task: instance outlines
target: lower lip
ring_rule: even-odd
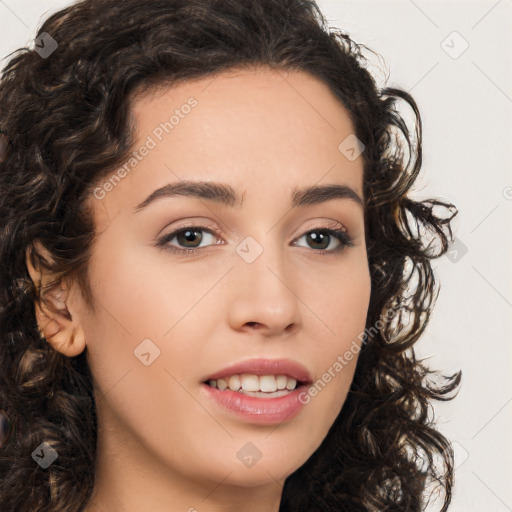
[[[298,415],[301,410],[303,405],[299,400],[299,394],[307,387],[303,384],[285,396],[274,398],[266,398],[254,397],[230,390],[221,391],[204,383],[202,385],[208,396],[210,398],[223,408],[234,412],[238,416],[249,422],[259,424],[277,424],[289,421]]]

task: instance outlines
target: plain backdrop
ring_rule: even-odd
[[[455,401],[434,405],[440,430],[453,441],[456,454],[456,484],[450,512],[512,512],[512,425],[511,346],[512,292],[511,288],[512,134],[512,0],[483,1],[379,0],[318,0],[319,5],[330,25],[345,30],[356,42],[364,44],[381,55],[386,67],[376,59],[370,69],[379,83],[404,89],[414,97],[422,114],[424,133],[424,165],[415,193],[420,198],[437,197],[454,203],[460,212],[455,223],[457,240],[447,255],[435,261],[434,265],[441,290],[431,322],[417,346],[418,354],[428,359],[430,366],[450,374],[461,368],[463,375],[461,391]],[[0,0],[0,53],[2,57],[32,41],[43,18],[71,2],[67,0]]]

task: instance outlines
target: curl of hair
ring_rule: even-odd
[[[138,94],[237,68],[271,67],[277,71],[301,70],[323,81],[350,113],[356,136],[366,145],[363,154],[366,239],[372,289],[365,333],[353,382],[347,400],[324,441],[306,463],[286,479],[279,512],[340,510],[361,511],[419,511],[425,507],[432,484],[443,492],[443,512],[450,502],[453,479],[453,453],[449,441],[435,428],[429,402],[451,399],[460,382],[460,373],[443,378],[416,359],[413,346],[427,325],[438,290],[430,261],[446,252],[451,236],[450,221],[456,213],[454,206],[434,199],[415,202],[409,194],[421,166],[421,118],[413,97],[396,87],[379,90],[367,69],[363,49],[341,30],[329,28],[314,0],[147,0],[142,9],[138,0],[84,0],[49,16],[38,32],[50,34],[60,46],[46,59],[30,48],[19,49],[5,66],[0,81],[0,129],[7,139],[0,162],[0,406],[13,422],[14,435],[0,450],[0,511],[82,511],[92,492],[96,451],[96,412],[86,352],[69,359],[53,349],[39,334],[33,305],[45,295],[30,279],[24,257],[28,250],[34,263],[51,270],[56,280],[77,279],[90,306],[95,306],[86,273],[94,235],[92,212],[84,206],[94,187],[129,157],[133,142],[131,103]],[[58,451],[58,458],[45,470],[35,463],[30,454],[43,441]],[[415,117],[415,140],[396,108],[400,100],[411,107]],[[33,249],[38,239],[53,257],[49,262]]]

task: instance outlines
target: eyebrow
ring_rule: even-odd
[[[155,190],[143,201],[135,207],[135,213],[139,212],[155,201],[162,198],[170,198],[178,196],[190,197],[210,200],[226,206],[233,207],[237,204],[241,205],[243,200],[231,186],[225,183],[198,181],[189,181],[183,180],[178,182],[167,184]],[[319,186],[295,187],[292,192],[291,197],[292,207],[299,207],[313,205],[336,199],[348,199],[363,207],[363,200],[352,188],[346,185],[333,184]]]

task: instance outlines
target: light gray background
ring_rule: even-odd
[[[416,188],[417,198],[439,197],[455,203],[459,210],[456,225],[458,242],[447,255],[434,263],[441,286],[441,292],[431,322],[418,346],[419,356],[428,357],[431,366],[449,373],[463,369],[463,385],[455,401],[435,406],[440,430],[454,442],[457,468],[455,491],[450,512],[512,512],[512,452],[511,319],[512,301],[511,278],[512,160],[511,156],[512,98],[512,0],[483,1],[379,0],[317,0],[331,25],[344,29],[356,40],[381,54],[389,71],[388,85],[402,88],[411,93],[418,103],[424,123],[424,156],[423,175]],[[31,41],[40,22],[50,13],[70,4],[70,0],[0,0],[0,53],[2,57]],[[385,74],[370,66],[380,85],[384,84]]]

